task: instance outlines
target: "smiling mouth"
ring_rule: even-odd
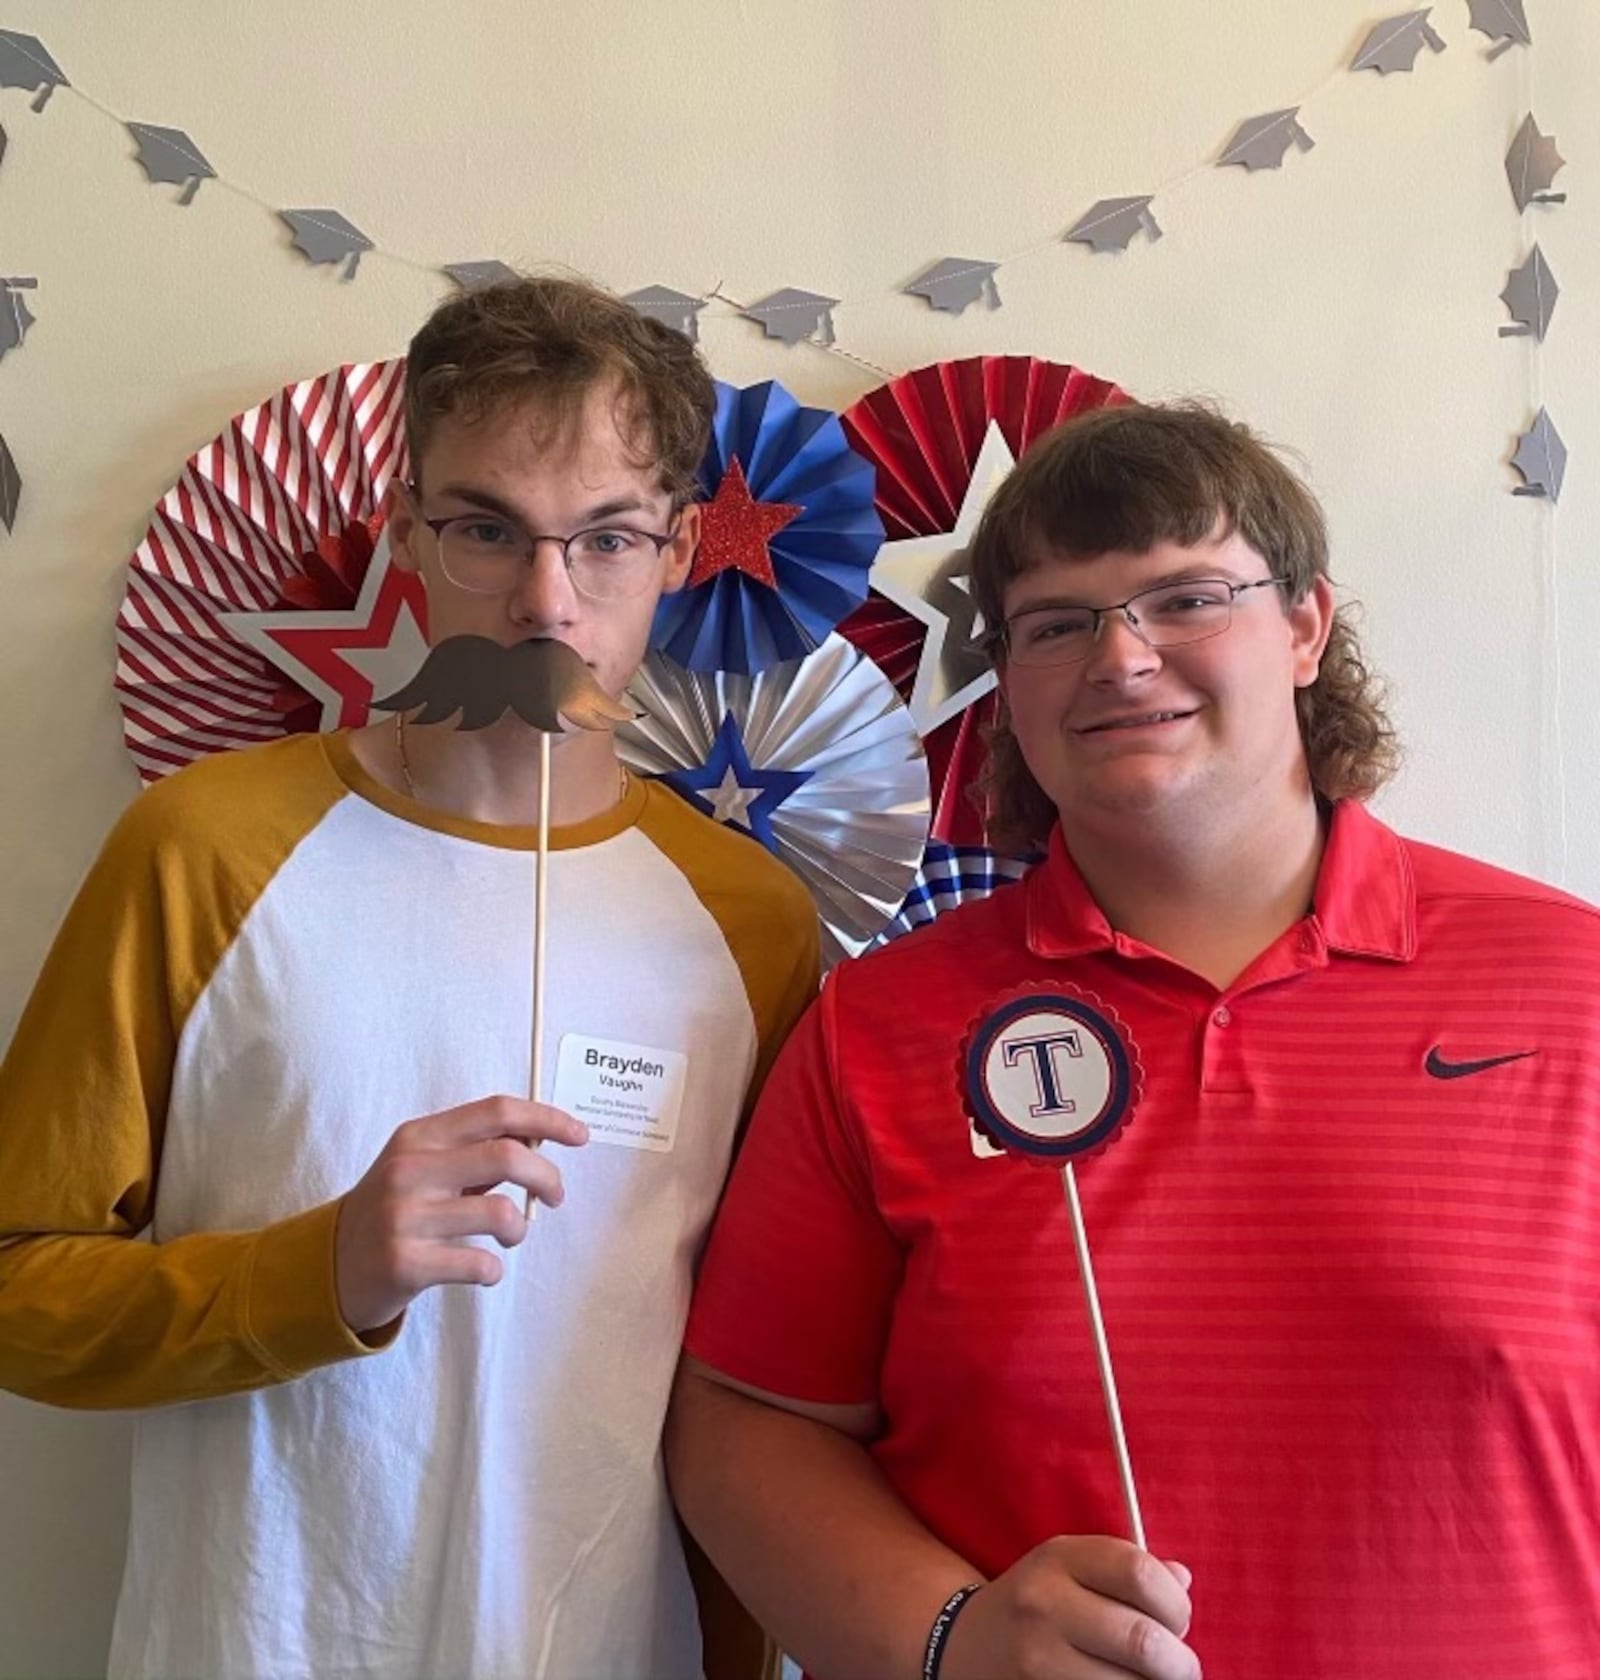
[[[1165,710],[1111,720],[1083,727],[1079,734],[1090,734],[1144,727],[1171,722],[1193,715],[1191,711]]]

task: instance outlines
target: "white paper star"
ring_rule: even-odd
[[[372,697],[396,692],[415,675],[428,653],[422,620],[424,605],[420,580],[393,567],[386,533],[379,538],[355,605],[347,609],[228,613],[221,616],[234,634],[261,654],[320,704],[322,731],[366,723]]]
[[[761,795],[762,789],[744,787],[738,779],[736,770],[731,764],[724,773],[721,783],[708,791],[714,819],[720,823],[733,822],[746,829],[750,829],[749,806]]]
[[[909,705],[919,733],[925,737],[993,689],[997,679],[987,655],[980,646],[985,627],[970,592],[966,552],[980,517],[994,491],[1015,465],[1015,456],[997,421],[990,421],[952,532],[884,543],[869,578],[873,589],[927,626]]]

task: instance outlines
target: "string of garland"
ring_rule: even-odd
[[[784,287],[742,304],[716,284],[696,294],[657,284],[624,294],[635,307],[697,339],[699,315],[715,301],[788,347],[804,342],[887,379],[895,373],[836,342],[834,311],[900,294],[921,299],[934,312],[958,315],[977,303],[1000,308],[999,271],[1065,243],[1085,246],[1096,256],[1125,252],[1141,233],[1151,243],[1163,237],[1154,203],[1213,168],[1280,169],[1291,150],[1306,153],[1316,146],[1300,114],[1322,91],[1348,73],[1411,74],[1423,52],[1442,53],[1448,45],[1431,22],[1432,6],[1383,17],[1368,28],[1353,56],[1294,104],[1247,118],[1237,124],[1217,155],[1138,195],[1098,199],[1059,234],[995,259],[943,256],[892,290],[848,301],[799,287]],[[59,87],[125,129],[149,182],[179,186],[178,205],[188,205],[208,180],[278,217],[309,264],[336,266],[341,280],[352,281],[367,254],[447,278],[467,290],[516,272],[497,257],[434,263],[380,244],[340,211],[330,207],[286,207],[219,174],[197,143],[181,128],[130,120],[72,83],[38,36],[0,29],[0,87],[30,91],[32,111],[41,113]],[[1519,208],[1562,201],[1548,186],[1563,161],[1529,114],[1508,155],[1507,167]],[[1513,271],[1504,295],[1516,323],[1505,331],[1543,337],[1556,292],[1553,278],[1536,244],[1523,268]],[[1525,479],[1517,494],[1558,496],[1566,449],[1542,407],[1513,461]],[[1523,0],[1467,0],[1471,27],[1490,38],[1489,60],[1532,39]],[[16,294],[35,282],[33,278],[0,279],[0,355],[19,344],[32,318]],[[21,488],[20,475],[4,439],[0,437],[0,519],[11,529]]]
[[[1536,522],[1537,561],[1543,608],[1541,638],[1547,652],[1540,673],[1549,686],[1541,695],[1540,758],[1549,766],[1554,822],[1545,816],[1545,849],[1541,873],[1561,885],[1568,877],[1567,783],[1563,689],[1561,579],[1556,511],[1567,461],[1566,449],[1545,408],[1543,397],[1543,348],[1560,290],[1536,239],[1521,264],[1512,269],[1501,295],[1514,324],[1500,327],[1500,337],[1527,341],[1529,409],[1536,419],[1520,438],[1512,461],[1525,483],[1512,493],[1549,498],[1551,515]],[[1563,162],[1552,141],[1540,133],[1532,112],[1535,53],[1524,55],[1519,77],[1519,108],[1529,113],[1518,129],[1505,165],[1526,245],[1529,220],[1564,202],[1565,196],[1548,190]]]

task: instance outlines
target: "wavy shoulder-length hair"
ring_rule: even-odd
[[[1325,518],[1313,494],[1278,456],[1247,427],[1200,403],[1110,406],[1080,415],[1040,437],[992,496],[969,551],[973,596],[988,625],[1003,626],[1005,586],[1046,555],[1088,559],[1110,552],[1144,553],[1163,541],[1191,547],[1218,534],[1238,533],[1285,583],[1289,603],[1302,601],[1318,578],[1329,576]],[[1322,799],[1368,799],[1398,767],[1398,742],[1385,709],[1383,689],[1362,651],[1348,604],[1339,606],[1314,683],[1297,691],[1297,711],[1311,782]],[[976,789],[994,844],[1023,852],[1041,844],[1057,814],[1032,775],[1002,714],[990,735],[988,765]],[[1003,629],[994,637],[995,658],[1004,659]]]

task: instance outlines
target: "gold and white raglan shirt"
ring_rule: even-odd
[[[385,790],[335,736],[305,736],[204,761],[145,792],[116,828],[66,920],[0,1072],[0,1386],[47,1403],[137,1409],[130,1548],[110,1658],[112,1676],[246,1680],[699,1676],[701,1636],[662,1468],[660,1434],[698,1256],[743,1116],[778,1043],[817,987],[816,913],[800,883],[756,844],[701,817],[661,785],[636,780],[613,812],[551,834],[544,1055],[546,1099],[591,1114],[591,1142],[559,1153],[566,1200],[540,1213],[497,1287],[428,1290],[396,1325],[362,1341],[340,1319],[333,1277],[337,1199],[360,1179],[400,1122],[529,1086],[535,833],[452,819]]]

